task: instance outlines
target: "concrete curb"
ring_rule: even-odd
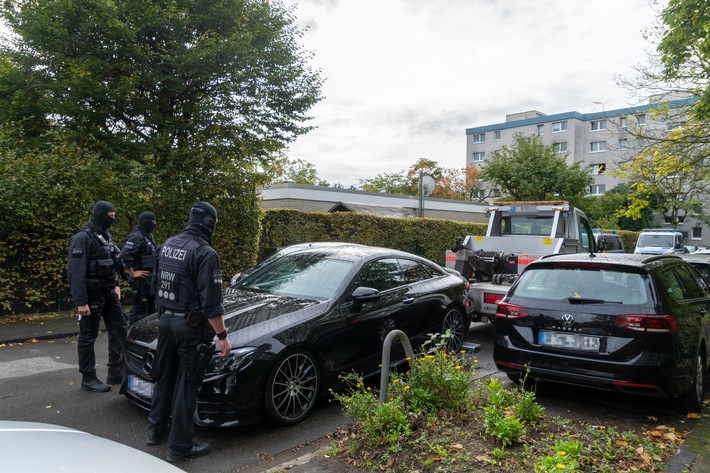
[[[710,473],[710,417],[708,414],[708,408],[706,407],[702,418],[693,425],[693,429],[684,442],[679,448],[677,453],[672,458],[668,465],[667,473],[682,473],[690,471],[694,473]]]

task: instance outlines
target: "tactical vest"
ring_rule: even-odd
[[[140,233],[143,240],[144,246],[143,250],[138,258],[134,258],[131,265],[133,270],[145,270],[152,271],[155,265],[155,245],[154,240],[147,235]]]
[[[82,229],[90,236],[96,245],[92,250],[89,256],[89,271],[88,275],[90,278],[109,279],[114,279],[116,274],[115,266],[116,262],[113,256],[114,243],[111,237],[107,239],[103,236],[87,228]]]
[[[200,247],[207,243],[204,240],[183,234],[169,238],[161,247],[159,257],[159,270],[157,275],[156,302],[160,308],[175,311],[188,311],[199,308],[199,301],[196,283],[191,265],[193,253]]]

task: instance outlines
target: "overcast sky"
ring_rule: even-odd
[[[302,159],[315,165],[321,179],[349,186],[378,174],[404,171],[421,158],[432,159],[444,168],[465,167],[466,128],[504,122],[506,114],[530,110],[551,114],[573,111],[585,113],[616,109],[639,104],[639,99],[617,85],[616,77],[633,77],[633,66],[646,63],[652,45],[643,38],[643,31],[656,21],[657,13],[647,0],[284,0],[286,5],[297,5],[298,24],[309,28],[302,39],[305,48],[315,53],[312,66],[322,71],[324,99],[310,111],[317,129],[297,139],[287,154],[292,159]]]

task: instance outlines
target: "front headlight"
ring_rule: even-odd
[[[218,376],[239,370],[253,360],[257,347],[240,347],[232,350],[229,356],[225,358],[218,357],[217,354],[214,355],[207,370],[207,376]]]

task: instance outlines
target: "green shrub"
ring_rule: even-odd
[[[575,472],[579,471],[582,446],[582,442],[571,440],[573,441],[558,441],[552,448],[553,454],[542,457],[539,461],[535,463],[534,468],[535,473],[548,473]]]

